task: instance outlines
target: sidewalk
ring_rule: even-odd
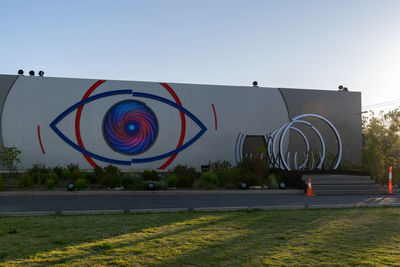
[[[106,195],[229,195],[233,194],[236,195],[259,194],[274,195],[281,194],[285,195],[290,194],[304,194],[304,190],[299,189],[271,190],[256,190],[250,189],[252,190],[171,190],[149,191],[142,191],[120,190],[82,190],[78,191],[56,190],[32,190],[10,191],[0,191],[0,197],[3,196],[62,196],[92,196],[99,195],[97,196]]]

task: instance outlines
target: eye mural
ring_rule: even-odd
[[[133,155],[142,153],[150,148],[156,140],[158,133],[158,121],[153,111],[143,103],[135,100],[125,100],[116,104],[109,109],[103,120],[103,134],[107,143],[113,150],[123,154]]]
[[[178,97],[169,86],[165,84],[161,84],[174,98],[175,102],[154,94],[149,94],[131,89],[113,90],[89,96],[95,89],[105,81],[98,81],[87,91],[82,100],[68,108],[54,119],[50,124],[50,128],[64,141],[70,146],[83,154],[88,162],[94,167],[98,165],[92,160],[95,159],[108,163],[120,165],[128,165],[156,161],[167,158],[170,158],[159,169],[165,168],[173,161],[177,154],[190,146],[198,140],[207,130],[204,124],[194,115],[190,111],[183,107]],[[84,105],[99,99],[117,95],[124,95],[128,98],[111,106],[106,113],[103,119],[102,127],[104,140],[112,150],[126,156],[126,155],[135,156],[130,160],[123,160],[116,158],[105,157],[87,150],[84,145],[80,136],[80,117]],[[158,155],[150,157],[140,157],[138,156],[151,148],[158,138],[159,126],[157,117],[153,110],[144,102],[147,100],[154,100],[166,104],[179,110],[181,121],[181,134],[178,144],[174,150]],[[74,142],[58,129],[57,124],[68,115],[77,109],[75,124],[77,143]],[[193,120],[200,129],[196,135],[185,143],[183,143],[185,132],[186,123],[185,116]]]

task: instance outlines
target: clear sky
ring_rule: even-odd
[[[381,107],[387,109],[400,106],[400,0],[196,0],[145,0],[141,1],[127,0],[63,0],[28,0],[24,1],[0,0],[0,74],[15,74],[20,67],[27,72],[32,69],[36,71],[45,70],[46,76],[91,78],[233,85],[250,85],[256,79],[261,86],[336,90],[341,83],[353,91],[362,91],[363,106],[394,100],[394,105]]]

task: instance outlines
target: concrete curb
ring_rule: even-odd
[[[166,208],[164,209],[161,208],[157,209],[131,209],[130,208],[129,213],[151,213],[168,212],[180,212],[189,211],[192,209],[188,208]]]
[[[121,214],[125,212],[122,210],[79,210],[77,211],[61,211],[60,215],[86,215],[103,214]]]
[[[304,194],[304,190],[298,189],[289,189],[285,190],[177,190],[155,191],[130,191],[104,190],[100,190],[64,191],[4,191],[0,192],[0,197],[17,196],[82,196],[105,195],[220,195],[257,194],[276,195],[285,194],[283,195],[292,194]]]
[[[54,215],[57,213],[53,211],[39,211],[37,212],[0,212],[0,217],[7,216],[39,216]]]
[[[266,206],[254,206],[250,207],[246,206],[228,207],[210,207],[188,208],[170,208],[148,209],[141,209],[119,210],[87,210],[65,211],[58,212],[52,211],[24,212],[0,212],[0,217],[11,216],[36,216],[57,215],[55,214],[64,215],[84,215],[107,214],[139,213],[163,213],[176,212],[195,211],[199,212],[212,211],[232,211],[255,210],[261,210],[265,211],[272,210],[287,210],[310,209],[325,209],[348,208],[371,207],[400,207],[400,203],[365,203],[361,204],[340,204],[318,205],[306,205],[308,204],[290,206],[286,205]]]
[[[244,207],[209,207],[193,208],[194,211],[235,211],[248,210],[251,208],[247,207],[243,206]]]

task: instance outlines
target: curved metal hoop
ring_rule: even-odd
[[[306,151],[303,163],[297,166],[297,151],[294,156],[294,164],[295,169],[304,169],[309,159],[310,146],[306,135],[299,129],[293,125],[297,123],[305,124],[313,130],[319,139],[321,147],[321,151],[318,151],[320,158],[316,166],[317,169],[322,169],[326,154],[326,147],[324,138],[318,129],[308,121],[302,120],[304,118],[311,117],[316,118],[326,123],[334,133],[337,141],[338,151],[333,169],[337,169],[342,157],[342,143],[340,135],[338,131],[330,121],[324,117],[316,114],[304,114],[297,116],[290,121],[283,124],[282,126],[275,130],[270,134],[266,136],[267,146],[267,155],[272,167],[291,170],[289,160],[290,152],[286,153],[286,158],[283,146],[285,137],[289,130],[293,130],[301,135],[306,145]],[[314,169],[314,156],[312,156],[312,164],[311,169]],[[279,143],[278,149],[277,147],[277,143]]]

